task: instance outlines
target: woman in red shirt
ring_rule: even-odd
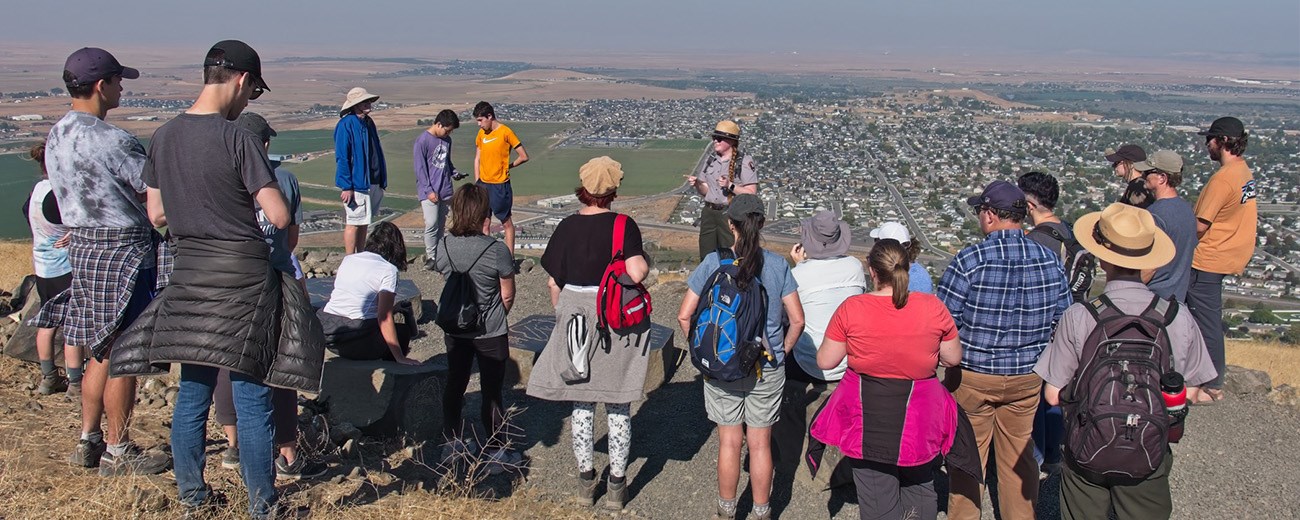
[[[868,269],[875,291],[849,298],[834,312],[817,355],[818,365],[824,369],[835,367],[847,356],[849,369],[858,376],[861,391],[851,399],[833,401],[857,407],[861,414],[829,414],[818,423],[858,419],[849,429],[864,433],[824,441],[839,447],[850,459],[863,518],[936,518],[938,503],[932,475],[934,467],[951,446],[957,408],[936,378],[937,366],[955,366],[961,361],[961,348],[955,324],[943,303],[931,294],[908,292],[909,255],[895,239],[878,240],[867,257]]]

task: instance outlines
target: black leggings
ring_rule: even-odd
[[[461,338],[446,335],[445,340],[448,346],[449,369],[443,401],[444,426],[443,433],[445,440],[460,438],[462,425],[462,409],[465,393],[470,379],[473,362],[477,357],[481,382],[482,405],[480,410],[482,423],[487,430],[488,444],[499,446],[506,443],[510,434],[506,430],[502,395],[506,365],[509,355],[508,335],[479,339]]]

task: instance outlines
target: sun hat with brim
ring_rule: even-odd
[[[739,142],[741,133],[740,128],[734,121],[728,120],[723,120],[716,125],[712,135],[713,137],[717,137],[734,140]]]
[[[343,104],[340,109],[340,116],[348,114],[354,106],[366,102],[372,102],[379,99],[379,95],[370,93],[365,89],[361,87],[356,87],[349,91]]]
[[[1120,203],[1114,203],[1101,211],[1087,214],[1077,220],[1073,229],[1076,240],[1087,250],[1101,260],[1120,267],[1138,270],[1156,269],[1169,263],[1175,255],[1176,249],[1170,237],[1157,226],[1151,213],[1144,209]]]
[[[833,212],[825,210],[817,213],[809,218],[801,220],[800,225],[801,244],[808,257],[814,259],[822,259],[843,256],[848,252],[851,244],[851,231],[847,223],[836,218]]]

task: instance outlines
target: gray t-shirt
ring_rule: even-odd
[[[179,238],[198,238],[237,241],[264,240],[263,231],[258,225],[253,194],[276,180],[260,137],[232,123],[219,114],[194,115],[182,113],[156,130],[150,144],[148,158],[144,168],[144,179],[148,186],[160,190],[170,233]]]
[[[711,151],[709,157],[701,171],[695,175],[706,184],[708,189],[704,196],[705,202],[717,204],[728,204],[728,198],[723,190],[729,180],[731,159],[721,157]],[[751,156],[745,153],[741,158],[741,162],[736,169],[732,183],[737,187],[758,184],[758,179]]]
[[[1185,301],[1190,283],[1191,269],[1194,252],[1198,244],[1196,229],[1196,219],[1192,206],[1185,200],[1180,197],[1172,197],[1153,201],[1147,208],[1153,216],[1156,223],[1174,242],[1176,252],[1172,261],[1156,271],[1148,284],[1150,290],[1163,298],[1172,298],[1181,302]]]
[[[267,242],[271,245],[270,260],[271,265],[282,272],[293,274],[295,270],[291,259],[293,254],[288,245],[288,228],[278,229],[269,221],[259,205],[254,204],[257,209],[257,220]],[[275,178],[286,202],[291,219],[290,225],[303,223],[303,214],[301,204],[301,198],[298,181],[294,175],[286,169],[280,168],[278,162],[273,162]]]
[[[64,226],[78,228],[104,227],[109,228],[152,227],[144,205],[138,195],[147,190],[141,173],[146,161],[144,149],[137,139],[129,133],[90,114],[74,110],[67,113],[48,133],[46,148],[46,169],[59,204]]]
[[[489,236],[477,235],[460,237],[447,234],[435,260],[435,269],[447,277],[453,270],[453,263],[457,271],[470,273],[480,299],[480,311],[484,313],[484,332],[480,334],[456,334],[457,337],[486,338],[501,336],[508,332],[507,315],[500,294],[500,279],[514,276],[513,257],[502,242]]]

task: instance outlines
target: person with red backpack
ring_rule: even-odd
[[[608,420],[609,476],[603,507],[621,511],[627,500],[626,471],[631,441],[631,404],[643,398],[650,340],[647,299],[644,314],[632,313],[641,320],[614,321],[598,301],[609,292],[608,275],[616,271],[624,283],[625,295],[633,297],[650,270],[638,226],[632,218],[609,210],[624,176],[620,163],[604,155],[587,161],[579,170],[581,185],[575,191],[583,207],[560,222],[554,231],[540,262],[547,273],[551,299],[556,311],[556,325],[528,378],[527,395],[547,400],[573,402],[572,439],[578,474],[576,499],[580,505],[594,505],[598,483],[593,457],[595,404],[604,402]]]
[[[1141,272],[1166,265],[1175,255],[1175,246],[1147,210],[1115,202],[1103,211],[1087,214],[1074,224],[1074,233],[1080,243],[1097,257],[1107,279],[1103,294],[1090,302],[1073,304],[1063,315],[1051,341],[1033,369],[1046,382],[1045,397],[1049,404],[1063,406],[1066,420],[1065,460],[1060,487],[1061,515],[1064,520],[1105,518],[1112,506],[1118,519],[1168,519],[1173,511],[1169,477],[1173,457],[1169,445],[1181,437],[1187,402],[1195,400],[1198,386],[1212,380],[1217,375],[1197,325],[1190,312],[1177,302],[1159,297],[1142,282]]]

